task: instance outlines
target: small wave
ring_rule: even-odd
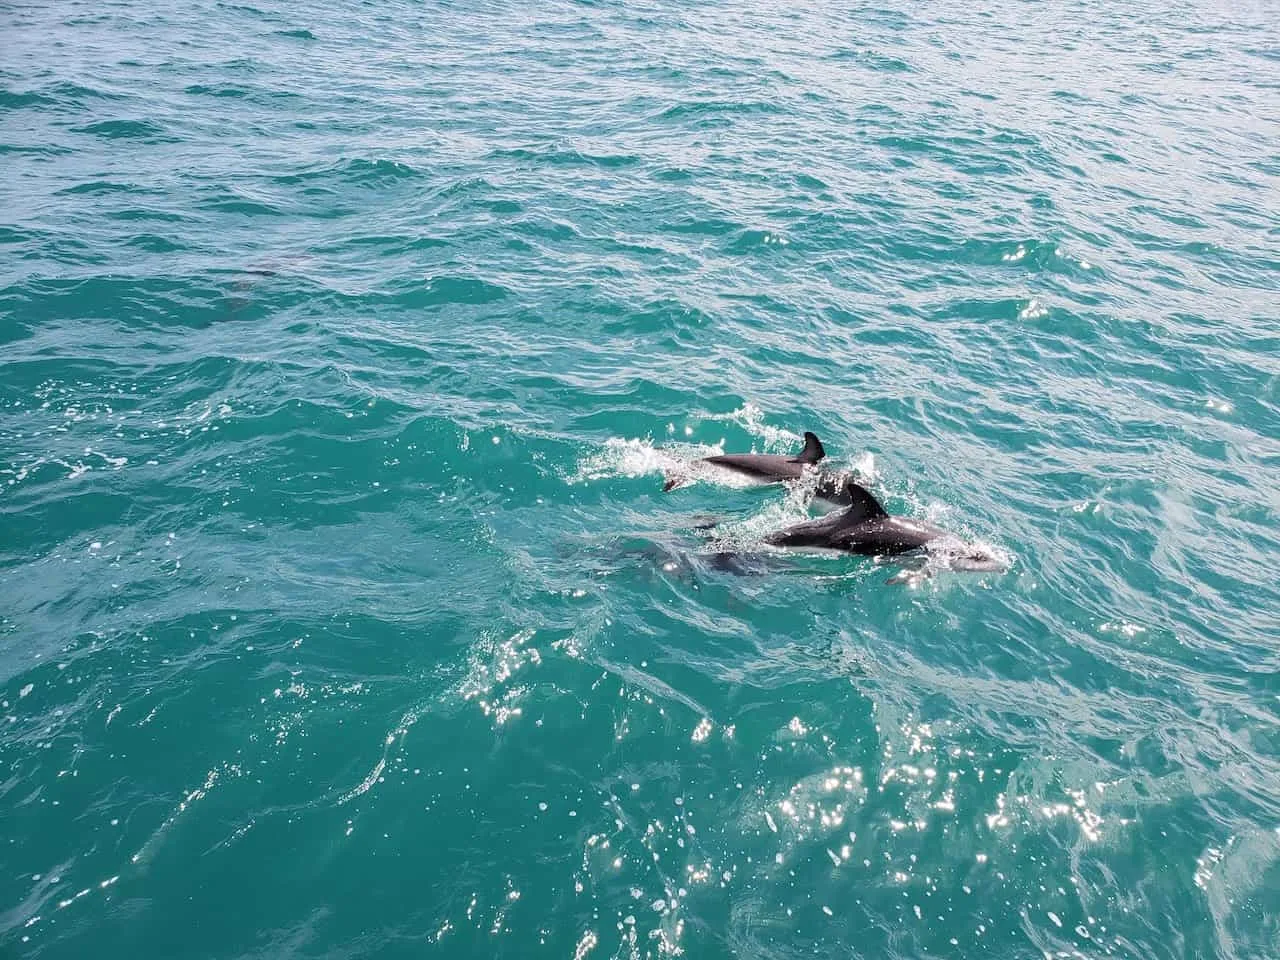
[[[407,249],[412,250],[419,250],[441,248],[450,246],[449,241],[433,237],[419,237],[414,239],[407,244]]]
[[[791,242],[785,235],[780,232],[754,228],[739,231],[737,235],[729,245],[728,250],[733,253],[747,253],[765,249],[773,249],[789,246]]]
[[[694,179],[694,173],[686,167],[668,167],[663,169],[656,171],[654,175],[656,179],[664,182],[675,183],[687,182]]]
[[[440,276],[429,279],[424,285],[417,285],[396,295],[395,301],[403,306],[417,307],[438,306],[448,304],[480,305],[498,302],[507,298],[509,292],[505,287],[475,278],[463,276]]]
[[[82,320],[100,317],[128,318],[119,321],[123,327],[131,329],[151,324],[168,327],[179,326],[199,329],[228,318],[228,293],[221,285],[205,280],[160,276],[144,278],[99,275],[77,278],[53,279],[34,279],[0,290],[0,303],[21,302],[38,305],[38,309],[29,309],[28,316],[37,321],[53,318]]]
[[[404,713],[398,724],[384,735],[381,755],[371,770],[361,782],[340,795],[336,803],[341,806],[368,792],[376,783],[380,782],[393,748],[402,750],[406,734],[421,717],[425,711],[425,706],[418,706]]]
[[[830,186],[827,182],[815,175],[803,173],[798,173],[793,175],[793,180],[796,185],[801,188],[808,191],[822,192],[830,190]]]
[[[963,242],[954,255],[959,262],[980,265],[1015,267],[1035,272],[1056,273],[1078,273],[1095,269],[1087,259],[1071,256],[1057,241],[1030,238],[1021,240],[1001,240],[973,239]]]
[[[657,116],[657,120],[676,120],[690,118],[717,118],[727,114],[771,114],[780,113],[783,108],[777,103],[766,101],[691,101],[673,105],[665,109]]]
[[[247,89],[230,85],[223,85],[213,86],[201,84],[195,84],[184,88],[184,93],[191,95],[208,95],[216,97],[239,98],[247,97],[250,93]]]
[[[515,224],[515,228],[526,235],[553,240],[581,240],[581,235],[577,228],[571,224],[564,221],[543,217],[530,217],[521,219]]]
[[[68,82],[58,82],[38,89],[23,91],[0,91],[0,109],[19,109],[48,107],[52,106],[82,108],[86,101],[96,100],[117,101],[125,97],[102,90]]]
[[[25,109],[31,107],[44,107],[56,103],[55,99],[37,91],[27,91],[19,92],[4,90],[0,90],[0,109],[11,110]]]
[[[692,216],[662,224],[661,229],[669,232],[686,234],[710,236],[726,236],[743,229],[743,225],[721,218],[692,217]]]
[[[929,308],[928,314],[931,318],[939,320],[963,318],[989,322],[995,320],[1010,321],[1020,319],[1033,319],[1042,316],[1047,312],[1038,299],[1005,298],[1001,299],[966,298],[945,301]]]
[[[28,145],[0,144],[0,156],[10,154],[53,157],[69,155],[74,152],[70,147],[54,144]]]
[[[176,212],[146,207],[132,207],[124,209],[106,212],[103,216],[108,219],[126,221],[151,221],[169,223],[184,223],[189,222],[190,218]]]
[[[678,334],[709,327],[712,321],[708,314],[696,307],[674,299],[665,299],[646,304],[642,309],[631,311],[620,311],[617,317],[611,317],[605,322],[609,330],[631,330],[645,334],[652,334],[656,332],[670,332]]]
[[[127,245],[153,253],[171,253],[190,249],[187,245],[155,234],[144,233],[133,236],[126,241]]]
[[[957,155],[955,151],[927,136],[907,136],[894,134],[878,137],[875,141],[876,145],[885,148],[892,153],[901,154],[932,154],[943,158],[954,159]]]
[[[19,244],[38,241],[45,238],[46,234],[28,229],[20,229],[12,226],[0,225],[0,244]]]
[[[377,186],[400,181],[417,179],[423,176],[422,172],[407,163],[381,158],[372,160],[357,158],[273,178],[273,182],[284,185],[310,184],[318,181],[361,186]]]
[[[1280,46],[1273,47],[1250,47],[1242,48],[1241,52],[1251,56],[1270,61],[1276,62],[1280,62]]]
[[[150,142],[171,141],[176,138],[166,136],[163,128],[152,121],[118,119],[95,122],[81,127],[72,128],[73,132],[90,134],[107,139],[137,139]]]
[[[109,181],[88,181],[57,191],[58,195],[80,195],[91,196],[118,193],[145,192],[134,185]]]
[[[282,210],[273,204],[240,195],[232,191],[224,190],[213,196],[201,200],[198,205],[203,210],[219,213],[236,214],[248,216],[282,216]]]
[[[482,176],[466,176],[453,181],[435,194],[436,197],[445,198],[481,193],[493,189],[493,184]]]
[[[530,148],[497,149],[490,154],[491,159],[511,159],[532,161],[540,165],[563,166],[592,166],[607,169],[615,169],[635,165],[643,161],[640,156],[632,154],[592,153],[573,148],[541,150]]]
[[[215,85],[195,84],[184,88],[184,93],[194,96],[207,96],[239,100],[266,106],[279,106],[286,103],[292,104],[302,99],[302,95],[294,90],[229,82]],[[303,129],[313,129],[304,121],[296,122]],[[253,73],[252,68],[242,72]]]
[[[330,244],[315,247],[313,252],[327,254],[342,254],[359,250],[361,257],[373,254],[380,256],[391,256],[417,250],[426,250],[449,247],[450,242],[432,237],[419,237],[404,233],[389,233],[385,234],[358,234],[337,238]]]
[[[905,61],[869,50],[850,49],[846,48],[837,51],[829,56],[828,59],[838,61],[852,61],[866,66],[875,72],[904,73],[915,72],[915,68]]]

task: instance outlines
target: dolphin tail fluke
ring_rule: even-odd
[[[825,458],[825,450],[817,435],[812,432],[805,432],[804,436],[805,444],[803,449],[796,457],[792,458],[794,462],[806,464],[815,464]]]

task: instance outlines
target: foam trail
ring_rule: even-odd
[[[650,439],[609,438],[602,448],[582,459],[568,482],[574,484],[603,479],[623,477],[633,478],[651,474],[685,474],[692,470],[694,464],[701,458],[722,453],[722,448],[691,444],[674,444],[657,448]]]

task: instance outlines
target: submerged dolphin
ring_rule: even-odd
[[[763,484],[769,484],[801,479],[807,467],[812,467],[825,458],[825,449],[815,433],[804,432],[804,448],[794,456],[763,454],[739,454],[719,455],[703,458],[699,462],[724,468]],[[830,502],[842,505],[850,503],[846,489],[837,477],[825,474],[819,476],[815,495]],[[664,483],[663,491],[669,491],[687,481],[685,477],[668,475]]]
[[[995,571],[1004,570],[1004,565],[988,551],[962,542],[958,538],[927,522],[890,516],[871,493],[852,480],[847,480],[843,489],[849,508],[818,520],[798,524],[767,536],[765,542],[775,546],[833,549],[868,556],[887,556],[940,554],[946,557],[952,570]]]

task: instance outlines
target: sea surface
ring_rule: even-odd
[[[0,6],[0,955],[6,958],[905,958],[1250,958],[1280,957],[1280,14],[1274,3],[645,2],[18,2]],[[895,513],[934,522],[1004,559],[1003,573],[770,551],[764,535],[819,511],[805,486],[752,488],[694,463],[712,452],[792,453],[809,429]]]

